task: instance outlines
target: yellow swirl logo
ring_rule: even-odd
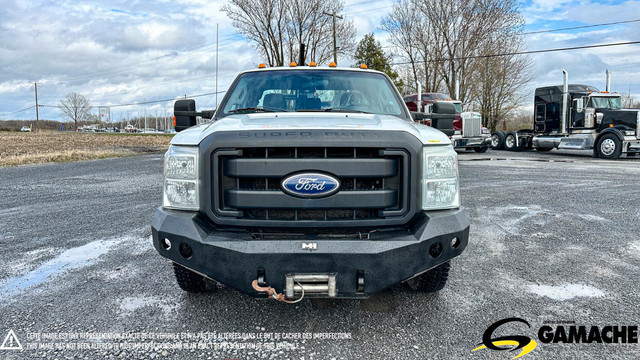
[[[494,323],[484,332],[482,342],[478,344],[479,346],[472,350],[471,352],[487,348],[498,351],[507,351],[514,352],[518,350],[521,350],[519,354],[511,359],[519,358],[533,351],[537,346],[537,342],[529,337],[522,335],[513,335],[509,336],[493,337],[493,334],[497,328],[507,323],[516,322],[520,322],[526,324],[530,329],[530,324],[525,320],[518,318],[507,318]]]

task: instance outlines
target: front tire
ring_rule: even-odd
[[[173,267],[176,280],[180,288],[185,291],[191,293],[202,293],[207,291],[206,278],[176,263],[173,263]]]
[[[602,136],[599,140],[597,146],[597,153],[598,157],[606,159],[616,159],[620,157],[622,152],[622,143],[618,137],[614,134],[610,133]]]
[[[413,290],[422,292],[433,293],[443,289],[445,286],[447,281],[450,268],[450,262],[446,262],[424,273],[406,281],[406,285]]]

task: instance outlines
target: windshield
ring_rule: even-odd
[[[622,108],[621,97],[590,97],[590,106],[596,108],[600,108],[618,110]]]
[[[240,113],[263,112],[306,112],[310,111],[341,112],[358,112],[406,117],[401,100],[392,84],[381,74],[372,72],[300,69],[301,70],[291,70],[248,72],[240,76],[230,90],[221,106],[219,117]]]
[[[461,113],[463,110],[462,104],[457,102],[452,103],[454,104],[455,110],[457,113]]]

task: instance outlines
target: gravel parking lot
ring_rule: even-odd
[[[590,158],[590,152],[554,152],[548,153],[490,151],[484,154],[462,153],[460,159],[462,201],[472,218],[469,246],[454,262],[447,287],[437,295],[417,294],[398,286],[365,301],[305,301],[294,305],[252,299],[228,288],[219,288],[213,293],[190,296],[176,286],[170,266],[151,246],[150,221],[161,198],[162,156],[154,155],[50,165],[31,165],[0,169],[0,305],[0,342],[12,329],[24,350],[0,350],[0,358],[185,358],[230,359],[270,358],[339,359],[512,358],[517,353],[486,350],[471,352],[480,342],[488,325],[510,316],[525,319],[532,327],[521,324],[501,328],[508,336],[517,334],[537,338],[537,330],[546,322],[571,321],[578,325],[638,325],[640,318],[638,275],[640,271],[640,163],[636,160],[607,161]],[[640,358],[640,344],[540,344],[524,358]]]

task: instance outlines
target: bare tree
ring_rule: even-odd
[[[633,108],[635,109],[640,108],[640,101],[634,102],[634,96],[629,92],[630,93],[622,94],[622,107],[625,108]]]
[[[508,56],[491,57],[480,59],[475,64],[477,68],[474,97],[479,105],[484,124],[492,131],[497,130],[500,121],[506,122],[517,108],[523,99],[522,85],[528,83],[532,79],[530,71],[531,65],[530,58],[517,55],[506,55]],[[508,37],[504,36],[500,43],[493,43],[494,49],[484,51],[488,53],[508,48],[510,52],[518,52],[523,45],[513,40],[517,37]]]
[[[422,0],[419,8],[428,20],[434,36],[432,52],[442,60],[435,63],[439,68],[448,92],[453,95],[455,90],[455,84],[459,81],[461,92],[458,100],[464,101],[471,96],[471,84],[479,62],[472,56],[479,55],[483,48],[498,43],[502,45],[504,36],[512,36],[521,29],[524,21],[518,10],[518,0],[461,0],[454,2],[443,0],[426,1]],[[517,38],[509,43],[516,44],[521,39]]]
[[[422,18],[419,13],[415,11],[413,5],[414,1],[410,0],[400,0],[393,5],[393,10],[388,16],[383,18],[381,24],[381,28],[390,34],[391,42],[400,50],[403,57],[408,60],[412,78],[405,82],[407,89],[415,89],[415,85],[419,80],[420,71],[419,70],[419,48],[420,44],[418,44]],[[408,72],[401,70],[401,75]]]
[[[424,92],[436,92],[440,90],[442,79],[438,72],[438,68],[431,61],[435,58],[434,49],[435,35],[430,27],[429,21],[422,12],[416,11],[416,8],[420,6],[422,0],[400,0],[393,5],[393,10],[388,16],[383,18],[380,28],[388,32],[394,45],[400,52],[400,57],[408,62],[410,70],[404,69],[398,69],[405,83],[405,90],[410,91],[417,91],[416,83],[421,82]]]
[[[333,34],[332,19],[322,13],[338,13],[344,8],[344,3],[340,0],[289,0],[230,0],[222,6],[222,11],[226,12],[237,32],[245,36],[250,42],[254,43],[257,49],[270,66],[282,66],[287,61],[297,61],[299,53],[300,44],[306,44],[305,59],[321,63],[331,58],[333,49],[332,32]],[[341,44],[339,52],[343,54],[350,54],[354,47],[355,28],[352,21],[340,20],[336,26],[336,36]]]
[[[89,100],[85,97],[79,93],[71,92],[66,95],[65,99],[60,101],[60,107],[62,111],[64,117],[74,122],[76,129],[78,126],[78,122],[87,120],[90,116],[90,112],[91,106]]]
[[[452,2],[448,0],[397,0],[390,15],[383,19],[381,28],[389,32],[394,42],[404,58],[408,60],[415,81],[419,81],[427,92],[444,91],[455,97],[456,83],[461,87],[458,99],[467,104],[472,103],[480,104],[484,122],[495,128],[498,121],[505,119],[520,102],[523,85],[530,81],[529,75],[530,63],[527,57],[513,56],[486,57],[506,53],[515,53],[523,48],[523,39],[518,34],[522,29],[524,21],[518,9],[518,0],[461,0]],[[407,75],[407,70],[399,73]]]

